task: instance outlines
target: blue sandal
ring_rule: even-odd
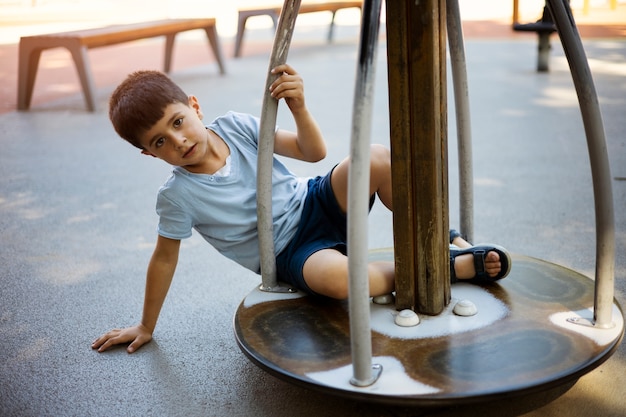
[[[462,249],[450,246],[450,277],[451,283],[459,282],[478,283],[494,282],[503,278],[509,274],[511,267],[511,259],[508,251],[504,248],[497,245],[489,244],[485,245],[480,245]],[[473,254],[474,266],[476,272],[474,278],[464,279],[457,279],[455,272],[455,257],[466,254]],[[486,272],[485,259],[486,255],[491,251],[495,251],[500,256],[501,270],[496,276],[492,277]]]

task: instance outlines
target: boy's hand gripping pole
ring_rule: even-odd
[[[272,74],[270,70],[286,62],[294,28],[301,1],[297,0],[285,0],[280,16],[276,31],[268,69],[261,114],[259,143],[258,148],[257,189],[257,208],[260,262],[262,278],[261,290],[273,292],[295,292],[293,288],[280,287],[277,280],[273,230],[272,195],[272,173],[274,146],[278,101],[270,95],[269,89],[271,85],[280,74]]]

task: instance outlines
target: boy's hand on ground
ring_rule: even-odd
[[[303,79],[290,65],[285,64],[276,67],[271,70],[272,74],[279,76],[272,84],[270,87],[271,96],[278,100],[283,98],[292,112],[297,112],[305,108]]]
[[[147,328],[140,324],[135,326],[122,329],[115,329],[110,331],[96,339],[92,344],[92,348],[98,350],[98,352],[103,352],[113,346],[116,345],[130,342],[130,344],[127,348],[128,353],[132,353],[152,339],[152,333]]]

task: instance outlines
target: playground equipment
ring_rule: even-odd
[[[392,250],[366,251],[363,221],[367,216],[367,207],[356,202],[367,201],[368,170],[369,128],[372,88],[381,1],[364,1],[353,115],[349,208],[350,302],[324,302],[279,287],[272,269],[273,251],[262,247],[263,284],[244,298],[233,320],[238,346],[253,362],[273,374],[295,384],[349,398],[384,403],[429,406],[469,403],[527,394],[571,383],[609,358],[622,340],[624,329],[623,313],[614,298],[613,287],[615,244],[612,194],[603,126],[591,74],[571,15],[562,0],[547,1],[565,50],[579,98],[587,138],[594,188],[596,219],[596,281],[557,265],[520,255],[513,255],[513,269],[507,279],[494,286],[449,284],[446,155],[445,84],[445,26],[448,30],[459,131],[459,149],[465,153],[460,159],[460,167],[462,200],[471,198],[471,150],[469,142],[469,116],[460,19],[457,0],[445,2],[439,0],[387,2],[387,32],[392,125],[411,131],[418,125],[430,134],[392,134],[392,167],[394,178],[394,200],[398,194],[404,204],[394,204],[394,237],[403,232],[404,241],[415,242]],[[364,264],[373,259],[396,259],[396,304],[375,304],[369,300]],[[286,54],[299,4],[298,0],[285,0],[273,49]],[[426,184],[418,182],[409,157],[399,168],[393,152],[409,155],[429,153],[431,163]],[[271,214],[268,228],[260,223],[270,185],[259,179],[259,232],[263,246],[271,239]],[[397,326],[395,318],[403,319],[407,308],[422,316],[419,326]],[[460,217],[471,236],[471,200]],[[421,200],[434,202],[432,206],[419,206],[412,198],[414,185],[420,187]],[[268,174],[261,166],[269,151],[260,144],[259,176]],[[274,131],[271,122],[265,139],[270,141]],[[407,59],[418,49],[422,60]],[[264,104],[262,119],[271,119]]]

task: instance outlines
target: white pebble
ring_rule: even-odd
[[[420,321],[419,316],[413,311],[409,309],[406,309],[401,311],[396,315],[395,320],[395,324],[399,326],[406,327],[410,327],[418,325]]]
[[[459,300],[452,311],[459,316],[471,316],[476,315],[478,311],[476,305],[472,301],[468,300]]]
[[[374,297],[373,298],[373,302],[380,305],[386,305],[390,304],[394,302],[394,298],[393,294],[389,293],[391,294],[386,294]]]

